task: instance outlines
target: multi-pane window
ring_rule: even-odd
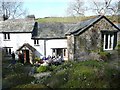
[[[56,49],[52,49],[52,55],[55,56],[61,56],[61,54],[64,58],[66,56],[67,50],[68,49],[60,48],[54,48]]]
[[[4,40],[10,40],[10,33],[4,33]]]
[[[107,34],[103,34],[103,49],[106,50],[113,50],[114,42],[115,38],[115,34],[113,33],[105,33]]]
[[[39,40],[37,39],[34,40],[34,45],[39,45]]]

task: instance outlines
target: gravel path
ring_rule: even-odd
[[[45,76],[48,76],[52,73],[50,72],[42,72],[44,73],[40,73],[34,74],[34,76],[37,80],[38,79]]]

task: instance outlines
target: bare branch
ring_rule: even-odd
[[[69,8],[68,6],[68,11],[66,11],[70,14],[75,15],[73,16],[80,15],[84,15],[85,8],[84,7],[84,2],[81,0],[72,0],[75,2],[70,3]]]
[[[0,1],[0,9],[1,13],[0,13],[2,17],[3,15],[4,20],[8,19],[9,18],[18,18],[16,16],[21,15],[22,17],[23,13],[23,12],[27,11],[23,9],[22,6],[23,2],[8,2]],[[19,15],[17,15],[17,14],[18,14]]]
[[[97,14],[107,15],[112,14],[115,14],[117,9],[116,10],[117,6],[115,6],[113,8],[114,3],[113,5],[112,0],[105,0],[102,2],[98,2],[94,0],[93,1],[93,3],[95,8],[92,9],[97,12]],[[112,12],[113,13],[111,13],[111,12]]]

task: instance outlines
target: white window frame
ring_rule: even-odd
[[[4,33],[4,40],[10,40],[10,33]]]
[[[114,34],[113,34],[105,33],[107,34],[102,34],[104,35],[103,38],[104,38],[103,43],[103,49],[106,50],[113,50],[114,42],[114,36],[115,38]],[[106,46],[106,42],[107,44],[107,49]],[[108,35],[108,36],[107,37],[107,35]]]
[[[62,50],[62,55],[63,57],[67,57],[67,49],[65,48],[52,48],[52,56],[57,56],[57,50],[60,49]]]

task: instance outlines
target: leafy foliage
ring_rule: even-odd
[[[25,84],[23,85],[19,85],[14,88],[48,88],[44,85],[40,84]]]
[[[5,69],[3,65],[4,74],[6,74],[3,77],[3,87],[6,88],[43,88],[53,88],[51,89],[58,88],[119,88],[120,82],[120,70],[117,70],[119,69],[115,67],[117,66],[112,66],[107,62],[103,62],[94,60],[90,60],[88,61],[83,61],[79,62],[75,61],[74,62],[70,61],[69,62],[65,62],[61,65],[56,66],[54,65],[48,66],[50,67],[42,66],[38,67],[38,70],[39,72],[52,71],[50,75],[42,77],[38,80],[37,81],[36,80],[34,77],[28,75],[28,65],[26,70],[26,65],[23,65],[19,63],[17,63],[13,69],[13,71],[10,69]],[[33,82],[35,81],[36,81],[36,82],[33,84],[30,83]]]
[[[99,51],[100,58],[101,60],[106,61],[110,58],[111,54],[109,52],[101,51],[100,53]]]
[[[30,69],[31,66],[28,66],[27,64],[27,66],[20,63],[17,63],[13,65],[9,66],[11,64],[11,60],[7,60],[3,61],[2,65],[3,63],[2,74],[2,85],[3,89],[6,88],[17,87],[15,86],[25,84],[32,83],[30,82],[34,80],[34,77],[33,76],[29,76],[28,73]],[[8,66],[10,67],[7,67]]]
[[[48,67],[46,66],[40,66],[37,68],[37,72],[40,72],[38,73],[42,72],[46,72],[48,69]]]
[[[47,83],[45,84],[52,88],[114,88],[119,87],[120,82],[119,81],[120,71],[119,71],[114,67],[109,66],[109,64],[105,62],[96,61],[94,60],[89,60],[91,61],[75,62],[69,62],[59,66],[56,68],[55,69],[52,74],[50,78],[49,76],[44,83]]]

